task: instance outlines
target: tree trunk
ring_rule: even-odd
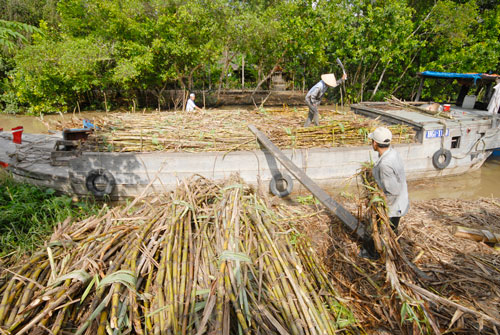
[[[190,71],[188,79],[188,89],[191,90],[192,90],[193,86],[193,79],[194,72],[202,66],[202,64],[199,64],[196,66]]]
[[[386,71],[390,63],[390,61],[389,60],[385,67],[380,77],[372,94],[371,99],[374,97],[382,81]]]
[[[243,54],[242,59],[242,90],[244,90],[245,84],[245,57]]]
[[[302,86],[302,92],[305,93],[305,63],[303,67],[303,71]]]
[[[224,51],[224,57],[223,68],[220,75],[218,85],[217,99],[219,98],[221,90],[222,90],[222,85],[225,74],[227,70],[228,58],[228,52],[226,48]]]
[[[362,65],[364,59],[364,55],[361,59],[360,63],[359,63],[355,74],[353,78],[353,82],[354,84],[358,82],[358,78],[361,71]]]
[[[229,65],[229,64],[234,57],[235,56],[234,52],[233,54],[230,58],[229,53],[228,49],[227,48],[224,52],[224,62],[223,71],[222,71],[219,79],[219,83],[217,95],[217,100],[219,99],[221,90],[222,90],[222,84],[225,76],[226,77],[227,76],[227,72]],[[226,81],[226,87],[227,85],[227,79]]]
[[[271,70],[268,74],[264,79],[260,80],[258,84],[252,93],[252,98],[253,96],[263,83],[269,79],[275,71],[276,67],[281,63],[286,51],[284,51],[281,56],[278,60],[273,66]]]

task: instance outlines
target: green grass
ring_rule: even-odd
[[[7,173],[0,171],[0,257],[15,251],[20,253],[31,252],[44,244],[44,240],[51,234],[55,225],[70,216],[77,220],[99,212],[100,204],[87,201],[73,202],[71,197],[64,195],[58,195],[55,190],[48,188],[44,189],[31,185],[14,181]]]

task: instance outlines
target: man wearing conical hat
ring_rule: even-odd
[[[308,127],[312,121],[317,127],[319,124],[319,116],[318,107],[324,94],[329,86],[334,87],[338,86],[346,80],[347,76],[346,74],[343,75],[341,80],[337,81],[334,74],[323,74],[320,81],[310,89],[306,96],[305,101],[309,108],[308,117],[305,122],[304,127]]]

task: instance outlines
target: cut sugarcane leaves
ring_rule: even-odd
[[[107,285],[110,285],[116,283],[120,283],[126,286],[131,290],[135,290],[136,283],[136,279],[134,273],[128,270],[121,270],[110,274],[102,279],[99,284],[98,283],[97,289],[99,289]]]
[[[250,257],[247,254],[239,252],[223,251],[220,257],[220,261],[228,261],[226,260],[235,261],[246,262],[251,263],[252,261]]]
[[[307,114],[307,108],[292,109],[284,107],[276,109],[269,109],[265,112],[241,110],[242,111],[213,110],[190,113],[172,111],[147,114],[119,113],[98,116],[93,122],[101,128],[95,131],[86,142],[87,150],[94,151],[139,152],[164,151],[185,151],[190,152],[254,150],[259,148],[259,144],[254,140],[254,136],[247,128],[248,124],[253,124],[267,134],[272,141],[281,149],[294,148],[330,147],[368,145],[367,134],[375,129],[382,122],[357,115],[352,112],[341,113],[331,110],[322,110],[320,126],[304,128],[303,124]],[[393,143],[410,143],[414,141],[415,132],[411,127],[404,125],[389,125],[393,134]],[[65,122],[55,121],[50,126],[59,130],[66,128],[79,128],[83,120],[75,116],[73,119]]]

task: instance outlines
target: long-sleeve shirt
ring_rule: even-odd
[[[188,99],[187,103],[186,104],[186,111],[188,112],[195,111],[193,110],[197,107],[196,106],[193,100],[192,99]]]
[[[328,87],[324,81],[322,80],[321,80],[311,88],[308,92],[305,99],[311,103],[313,105],[318,105],[321,101],[321,99],[325,93]]]
[[[314,105],[319,105],[323,96],[327,90],[328,89],[328,85],[322,80],[321,80],[311,88],[308,92],[306,96],[305,100]],[[337,81],[337,86],[344,82],[344,79],[341,79]]]
[[[400,217],[406,214],[409,209],[409,201],[406,178],[402,159],[398,152],[391,147],[384,152],[373,167],[373,173],[375,180],[386,196],[389,209],[389,217]]]

